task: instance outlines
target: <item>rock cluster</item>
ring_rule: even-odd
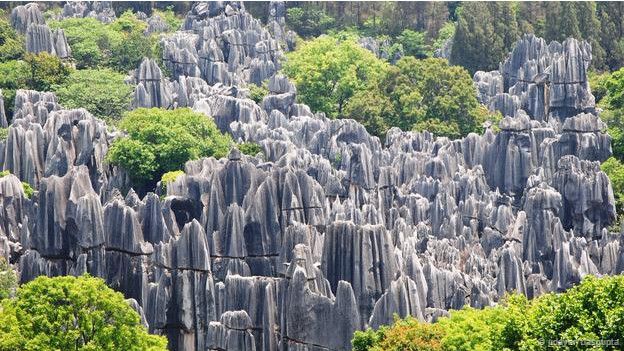
[[[51,93],[18,91],[8,138],[0,143],[0,167],[13,173],[0,179],[0,253],[18,266],[22,282],[40,275],[89,274],[98,276],[141,306],[150,331],[166,335],[173,350],[349,350],[353,331],[391,322],[394,314],[432,320],[464,305],[483,307],[495,304],[506,291],[518,291],[531,297],[568,288],[588,274],[615,274],[624,271],[624,234],[608,232],[615,217],[613,190],[599,163],[610,155],[610,140],[593,109],[591,93],[583,97],[585,59],[591,57],[589,46],[574,40],[542,46],[539,55],[531,48],[541,40],[524,37],[499,72],[480,73],[475,76],[484,103],[505,95],[513,102],[497,133],[492,130],[455,140],[392,128],[382,142],[354,120],[331,120],[296,101],[297,90],[287,78],[276,73],[282,45],[237,3],[198,3],[187,15],[183,30],[165,38],[165,63],[174,76],[167,79],[155,61],[145,60],[135,73],[135,105],[173,108],[187,106],[211,116],[221,130],[231,133],[235,140],[259,143],[263,154],[247,157],[234,148],[225,159],[205,158],[185,163],[185,174],[167,186],[165,195],[121,193],[127,183],[123,172],[103,162],[108,147],[117,135],[85,110],[65,110]],[[259,105],[246,98],[246,84],[269,79],[269,93]],[[529,91],[548,86],[549,95],[541,109],[530,109]],[[24,194],[19,180],[29,182],[38,190],[30,200]],[[540,86],[538,75],[547,70],[553,76]],[[572,96],[549,82],[582,92]]]
[[[112,1],[70,1],[65,3],[60,18],[85,18],[87,17],[94,18],[104,23],[111,23],[116,19],[116,15],[112,7]]]
[[[20,33],[26,35],[26,51],[32,53],[37,54],[41,52],[46,52],[63,59],[71,57],[71,50],[68,44],[63,29],[58,29],[53,31],[45,24],[45,20],[41,11],[36,3],[30,3],[16,7],[12,10],[10,18],[12,26]]]

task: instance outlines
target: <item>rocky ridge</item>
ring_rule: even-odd
[[[349,350],[354,330],[390,323],[394,313],[429,321],[465,305],[482,307],[494,304],[506,291],[518,291],[531,297],[568,288],[588,274],[615,274],[624,271],[623,235],[607,230],[615,218],[614,191],[598,164],[611,155],[610,140],[595,110],[585,74],[592,48],[571,38],[562,44],[528,36],[520,40],[499,71],[475,74],[475,83],[483,103],[504,113],[499,133],[489,129],[482,135],[472,134],[456,141],[392,128],[382,142],[354,120],[331,120],[296,101],[296,88],[278,72],[282,51],[289,45],[274,28],[280,25],[280,3],[272,3],[268,30],[238,3],[197,3],[186,17],[182,30],[163,38],[165,67],[174,75],[168,78],[155,61],[146,59],[133,74],[136,86],[134,106],[173,108],[187,106],[213,117],[218,126],[239,141],[254,141],[262,147],[262,155],[247,156],[234,149],[223,159],[206,158],[186,163],[185,174],[168,186],[165,195],[150,193],[141,198],[133,191],[121,195],[127,181],[122,171],[103,163],[107,148],[117,135],[84,109],[65,110],[51,93],[18,90],[8,138],[0,144],[0,166],[12,173],[0,179],[0,254],[18,266],[22,283],[40,275],[93,274],[141,305],[151,332],[167,334],[172,350]],[[269,94],[259,105],[247,98],[247,86],[268,79]],[[20,181],[27,181],[37,189],[31,200],[25,196]]]

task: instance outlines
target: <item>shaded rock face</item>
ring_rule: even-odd
[[[167,78],[155,61],[145,59],[134,73],[136,107],[190,107],[205,114],[237,141],[252,141],[261,145],[262,155],[250,157],[234,149],[223,159],[206,158],[186,162],[184,174],[168,185],[165,194],[148,194],[141,200],[133,190],[122,196],[125,173],[103,162],[110,143],[118,136],[86,110],[64,110],[52,93],[18,90],[8,138],[0,143],[0,166],[13,174],[0,178],[0,253],[18,267],[23,283],[39,275],[90,274],[103,278],[110,286],[122,292],[143,315],[151,332],[167,335],[172,350],[349,350],[353,331],[389,323],[395,314],[431,321],[464,304],[480,308],[497,303],[505,292],[517,291],[531,297],[568,288],[588,274],[616,274],[624,271],[624,235],[607,231],[615,217],[613,190],[599,163],[610,155],[610,141],[598,116],[592,113],[591,96],[571,95],[548,104],[548,119],[523,109],[525,96],[509,89],[537,79],[526,72],[535,56],[549,68],[561,57],[588,57],[589,46],[578,44],[539,46],[540,40],[524,38],[517,47],[531,48],[525,56],[516,48],[501,72],[476,74],[480,98],[496,99],[509,112],[496,131],[453,140],[391,128],[382,142],[354,120],[331,120],[296,101],[296,87],[283,75],[267,73],[269,93],[259,105],[246,98],[254,59],[276,65],[283,44],[237,3],[197,3],[188,14],[183,29],[166,39],[169,70],[179,74]],[[221,80],[210,80],[200,54],[204,49],[212,51]],[[20,181],[28,181],[37,191],[30,200],[24,194]],[[281,24],[281,6],[271,4],[271,21]],[[278,43],[274,57],[259,49],[269,42]]]

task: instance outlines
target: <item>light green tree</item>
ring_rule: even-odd
[[[150,335],[140,321],[140,317],[124,299],[123,295],[107,287],[103,280],[89,276],[75,277],[68,276],[51,278],[41,276],[19,288],[15,299],[4,300],[0,309],[0,350],[79,350],[84,351],[107,350],[166,351],[167,340],[162,336]]]

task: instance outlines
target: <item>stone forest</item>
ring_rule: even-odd
[[[0,9],[0,350],[340,351],[345,350],[622,350],[624,342],[624,233],[621,220],[624,190],[624,3],[436,2],[217,2],[3,2]]]

